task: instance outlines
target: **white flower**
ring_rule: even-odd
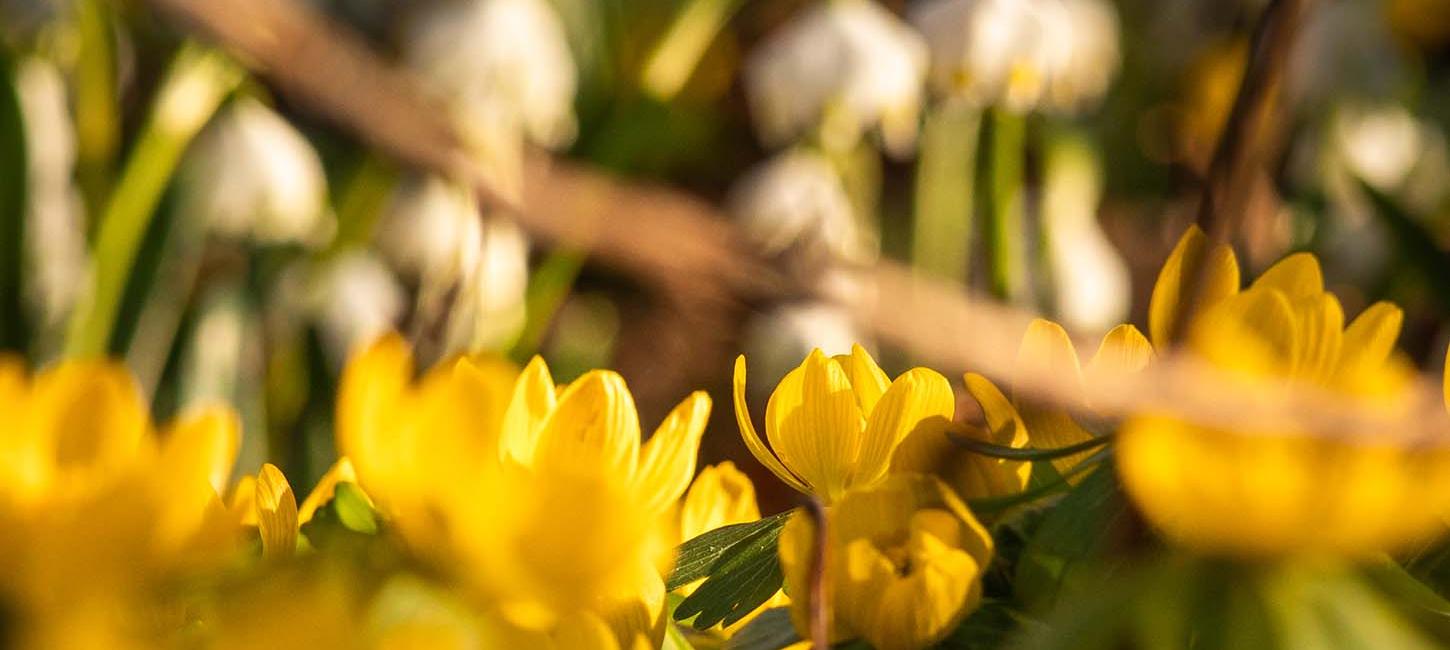
[[[1082,331],[1105,332],[1127,316],[1131,298],[1131,278],[1125,262],[1104,234],[1097,220],[1097,210],[1102,192],[1102,170],[1090,147],[1074,139],[1061,138],[1051,144],[1045,167],[1042,212],[1048,230],[1049,262],[1053,277],[1056,308],[1065,325]]]
[[[852,205],[840,178],[828,160],[821,155],[801,150],[793,150],[782,154],[754,169],[739,181],[729,197],[729,212],[739,220],[747,234],[765,256],[775,256],[797,246],[805,256],[824,252],[828,261],[861,261],[868,253]]]
[[[762,139],[773,146],[788,143],[818,128],[824,145],[835,150],[853,147],[864,132],[879,126],[885,150],[894,155],[905,155],[914,145],[927,62],[926,49],[919,35],[886,10],[870,0],[837,0],[821,3],[771,37],[750,56],[745,72],[745,83],[754,118]]]
[[[482,219],[482,246],[475,265],[463,279],[448,319],[446,334],[446,349],[450,352],[476,352],[482,350],[500,350],[512,344],[526,323],[525,298],[528,275],[528,241],[517,224],[511,219],[496,214]]]
[[[387,266],[369,253],[355,250],[341,253],[304,271],[301,301],[306,310],[317,322],[325,344],[332,358],[340,364],[357,345],[363,344],[396,327],[406,308],[406,295]]]
[[[40,59],[30,58],[17,65],[15,80],[24,125],[28,168],[26,216],[24,226],[26,297],[44,330],[60,325],[89,281],[89,258],[86,247],[83,203],[71,179],[75,160],[75,141],[63,76],[54,65]]]
[[[311,246],[325,245],[331,238],[336,226],[327,205],[326,180],[321,161],[305,137],[280,116],[253,99],[241,98],[231,104],[200,136],[188,155],[185,168],[186,190],[181,208],[185,214],[206,220],[212,233],[228,237],[249,238],[262,243],[299,243]]]
[[[1383,191],[1395,188],[1404,181],[1424,153],[1427,128],[1409,112],[1396,103],[1370,108],[1347,108],[1338,113],[1333,123],[1333,140],[1336,148],[1351,171],[1373,186]]]
[[[577,74],[563,27],[555,11],[543,0],[456,0],[436,3],[414,21],[404,45],[405,58],[435,90],[456,103],[467,128],[494,123],[515,132],[540,145],[552,147],[566,144],[574,137],[575,123],[572,109]]]
[[[1101,97],[1118,65],[1118,23],[1112,7],[1100,0],[929,0],[912,11],[911,20],[924,34],[932,54],[931,80],[939,93],[981,105],[999,105],[1016,112],[1044,108],[1072,111]]]
[[[482,248],[482,227],[476,203],[464,189],[434,176],[404,181],[396,192],[377,232],[375,242],[378,249],[390,263],[402,273],[417,277],[422,284],[437,284],[449,288],[475,268]]]

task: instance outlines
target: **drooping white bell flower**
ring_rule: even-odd
[[[229,105],[198,138],[187,155],[184,172],[185,188],[180,209],[189,218],[204,219],[213,234],[271,244],[296,243],[315,247],[327,244],[335,231],[335,221],[328,207],[326,179],[320,158],[306,138],[275,112],[253,99],[241,98]]]
[[[1111,6],[1100,0],[929,0],[915,7],[910,20],[924,33],[932,55],[931,80],[938,93],[980,105],[995,105],[1019,112],[1041,109],[1072,111],[1101,97],[1119,63],[1117,18]]]
[[[432,176],[408,181],[396,193],[375,238],[377,248],[400,274],[417,280],[419,309],[427,319],[442,317],[446,308],[445,343],[448,352],[496,349],[509,345],[524,323],[524,296],[527,284],[529,243],[519,226],[505,215],[485,215],[466,189]],[[452,295],[451,308],[442,301]]]
[[[52,63],[29,57],[18,64],[15,71],[15,81],[25,133],[27,164],[27,202],[24,226],[26,297],[41,332],[56,331],[89,282],[89,257],[86,247],[83,203],[72,180],[75,161],[75,140],[63,75]]]
[[[861,261],[869,256],[869,250],[843,183],[829,161],[819,154],[803,150],[792,150],[778,155],[746,174],[731,192],[728,208],[763,255],[774,256],[796,247],[804,255],[824,255],[827,262]]]
[[[1125,261],[1108,240],[1097,219],[1103,184],[1101,166],[1090,147],[1078,140],[1064,137],[1052,142],[1047,153],[1042,198],[1042,217],[1048,231],[1048,258],[1054,285],[1054,300],[1057,313],[1065,325],[1085,332],[1105,332],[1126,318],[1131,299],[1131,278]]]
[[[343,252],[306,269],[301,277],[300,298],[306,311],[318,323],[324,344],[335,362],[341,364],[354,348],[396,328],[407,306],[405,292],[385,263],[370,253],[359,249]]]
[[[517,192],[520,181],[523,149],[527,142],[553,149],[568,144],[577,132],[573,106],[578,74],[558,13],[544,0],[450,0],[426,5],[407,28],[402,45],[403,58],[433,92],[451,103],[459,127],[501,192]]]
[[[445,343],[447,352],[477,352],[483,350],[501,350],[512,344],[521,332],[526,320],[525,297],[527,287],[529,243],[516,222],[499,214],[482,218],[482,245],[474,267],[463,277],[447,321]]]
[[[927,50],[920,36],[886,9],[869,0],[837,0],[818,3],[775,34],[753,52],[747,63],[744,80],[756,126],[764,143],[782,146],[812,132],[819,132],[824,147],[844,150],[855,145],[866,131],[879,128],[886,152],[900,156],[910,152],[915,142],[927,63]]]
[[[375,244],[384,257],[401,273],[415,277],[424,285],[435,284],[450,287],[475,268],[482,248],[482,226],[476,204],[465,189],[436,177],[426,177],[405,181],[395,193],[378,227]]]

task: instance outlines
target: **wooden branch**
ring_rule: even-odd
[[[1416,444],[1450,445],[1450,422],[1441,403],[1439,378],[1422,377],[1416,384],[1414,407],[1398,414],[1365,407],[1304,385],[1247,389],[1187,355],[1161,353],[1148,370],[1128,376],[1105,377],[1084,388],[1064,374],[1021,374],[1015,359],[1020,336],[1034,315],[974,296],[959,285],[924,279],[905,266],[884,261],[864,270],[867,288],[858,295],[828,296],[763,261],[746,247],[744,235],[708,202],[664,187],[624,183],[577,165],[531,152],[526,163],[521,201],[508,201],[472,163],[447,120],[449,113],[423,97],[414,83],[300,3],[280,0],[149,0],[156,6],[209,36],[298,102],[309,106],[406,164],[471,182],[481,197],[511,210],[530,234],[545,241],[579,249],[674,299],[731,301],[745,304],[807,295],[848,305],[873,334],[937,368],[953,372],[968,369],[999,378],[1016,377],[1015,390],[1034,399],[1076,410],[1089,403],[1098,415],[1123,415],[1146,411],[1175,413],[1202,424],[1231,429],[1305,431],[1357,440],[1368,433]],[[1284,60],[1309,0],[1275,0],[1263,17],[1246,80],[1215,161],[1202,216],[1222,238],[1231,219],[1217,216],[1235,194],[1235,173],[1251,159],[1253,135],[1266,118],[1284,73]],[[1095,349],[1096,342],[1080,341],[1079,349]]]

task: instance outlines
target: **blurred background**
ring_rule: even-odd
[[[427,363],[453,354],[543,355],[562,381],[595,366],[621,370],[649,427],[691,389],[709,389],[717,406],[701,462],[744,457],[729,406],[730,365],[738,352],[750,358],[753,405],[813,346],[835,354],[862,342],[893,372],[937,361],[878,344],[871,270],[894,265],[1059,321],[1088,336],[1126,320],[1142,324],[1156,270],[1195,213],[1207,168],[1242,77],[1261,0],[255,0],[0,0],[0,346],[40,366],[63,356],[119,356],[134,370],[161,420],[194,401],[227,399],[244,415],[243,474],[272,459],[297,483],[310,486],[332,461],[334,387],[350,348],[388,329],[404,333]],[[1405,348],[1427,369],[1438,369],[1450,306],[1450,4],[1440,0],[1320,0],[1304,18],[1268,126],[1254,136],[1266,165],[1252,171],[1235,243],[1252,276],[1290,250],[1314,250],[1349,314],[1384,298],[1406,308]],[[429,148],[440,128],[465,161],[438,165]],[[771,512],[790,495],[764,493]]]

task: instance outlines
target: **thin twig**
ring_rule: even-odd
[[[1230,243],[1241,225],[1253,179],[1264,167],[1266,147],[1263,139],[1276,112],[1293,46],[1313,0],[1271,0],[1255,27],[1242,80],[1208,168],[1197,214],[1197,222],[1207,235],[1210,249],[1220,244]],[[1192,297],[1170,329],[1170,339],[1177,342],[1183,338],[1201,300],[1209,265],[1205,258],[1188,277],[1182,294]]]

